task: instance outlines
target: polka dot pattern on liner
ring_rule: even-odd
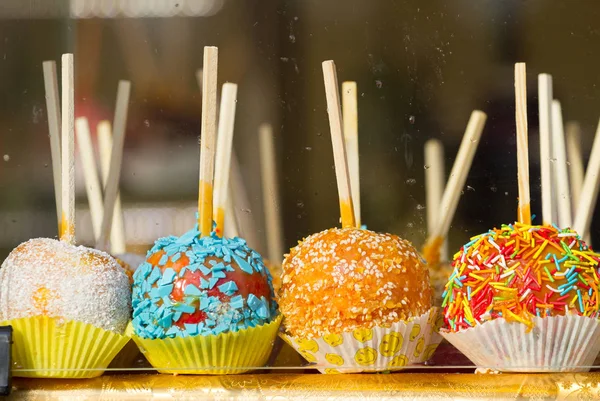
[[[600,255],[591,251],[575,232],[569,229],[561,230],[554,226],[533,226],[515,223],[474,237],[455,254],[453,260],[453,271],[442,293],[445,327],[454,332],[469,328],[495,318],[504,318],[508,321],[517,321],[532,327],[531,318],[571,314],[595,318],[599,317],[599,301],[598,288],[600,281],[598,266]]]
[[[0,321],[37,316],[48,316],[83,322],[105,330],[121,333],[125,330],[131,311],[130,304],[131,298],[129,281],[123,269],[109,254],[93,249],[74,245],[48,238],[30,239],[15,248],[9,255],[0,268]]]
[[[427,267],[411,243],[391,234],[380,234],[365,229],[345,228],[333,228],[309,236],[292,249],[283,262],[282,286],[279,301],[286,329],[293,336],[303,338],[314,338],[329,334],[337,334],[359,328],[386,327],[398,321],[421,315],[431,308],[431,290]]]
[[[203,335],[215,335],[258,326],[270,322],[276,317],[277,311],[270,274],[264,265],[261,256],[246,245],[245,239],[237,238],[219,238],[214,232],[208,237],[200,237],[197,227],[179,237],[171,236],[157,240],[154,246],[148,253],[146,261],[135,271],[133,290],[133,324],[136,335],[148,339],[157,339]]]

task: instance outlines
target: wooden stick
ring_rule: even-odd
[[[426,168],[425,173],[426,201],[427,223],[428,236],[434,235],[439,221],[439,213],[445,185],[444,158],[444,150],[442,142],[436,139],[432,139],[425,142],[424,155]],[[440,250],[440,258],[444,261],[448,260],[447,242],[445,239]]]
[[[61,199],[61,127],[60,102],[58,88],[57,70],[55,61],[43,61],[43,71],[47,112],[52,164],[55,198],[58,225],[60,231],[61,217],[61,208],[62,206]]]
[[[62,204],[60,232],[59,235],[60,240],[71,244],[75,244],[75,157],[74,153],[75,149],[74,116],[74,63],[73,54],[63,54],[61,62],[62,72],[62,122],[61,126],[62,136],[62,165],[61,200]]]
[[[197,69],[195,74],[198,86],[202,92],[203,80],[203,69],[201,68],[199,69]]]
[[[600,122],[599,122],[592,148],[590,157],[584,180],[583,187],[580,196],[573,228],[582,238],[588,234],[600,187]]]
[[[204,47],[204,54],[203,69],[202,102],[201,139],[200,164],[198,228],[202,236],[209,236],[212,230],[213,186],[215,147],[217,125],[217,81],[218,59],[218,49],[215,47]]]
[[[237,98],[237,85],[232,83],[227,83],[223,85],[220,108],[217,141],[215,168],[215,173],[213,211],[216,223],[216,234],[223,237],[224,229],[225,215],[229,185],[232,146]]]
[[[581,192],[583,188],[584,174],[584,164],[581,146],[581,129],[580,124],[574,121],[566,122],[565,131],[566,129],[566,140],[567,158],[569,166],[569,177],[572,199],[571,203],[573,207],[572,214],[573,218],[576,213],[575,206],[577,206],[579,202]],[[583,240],[591,247],[591,237],[589,231]]]
[[[553,172],[551,160],[553,152],[552,149],[552,104],[553,96],[552,77],[548,74],[538,74],[538,100],[539,116],[540,138],[540,158],[541,180],[542,202],[542,221],[545,226],[557,222],[555,211],[553,191]]]
[[[465,183],[486,122],[487,116],[483,111],[476,110],[472,112],[463,137],[447,183],[444,191],[439,209],[437,228],[433,232],[436,237],[446,238],[453,218]]]
[[[91,136],[88,121],[86,117],[80,117],[75,120],[76,133],[78,146],[84,174],[85,184],[89,206],[94,236],[94,240],[97,241],[100,235],[101,224],[102,220],[103,210],[102,190],[100,184]]]
[[[519,203],[518,210],[518,221],[524,224],[531,224],[530,199],[529,176],[528,141],[527,102],[526,73],[526,67],[525,63],[515,63],[515,110],[516,122],[518,177]]]
[[[225,211],[224,232],[224,236],[228,238],[239,237],[239,231],[237,217],[233,203],[232,196],[227,196]],[[228,191],[231,195],[231,186]]]
[[[111,234],[112,224],[116,200],[119,192],[119,184],[123,154],[123,148],[127,123],[127,116],[131,86],[131,82],[122,80],[119,83],[118,87],[113,128],[113,149],[111,157],[109,171],[105,187],[103,211],[103,217],[100,237],[95,248],[102,249],[107,249],[107,243]]]
[[[340,205],[342,227],[347,228],[356,226],[355,221],[353,201],[351,191],[351,187],[346,155],[342,125],[342,116],[335,63],[331,60],[322,62],[330,128],[334,156],[334,160]]]
[[[109,173],[113,144],[111,123],[105,120],[100,122],[97,127],[97,131],[101,171],[103,187],[106,187]],[[118,192],[114,208],[110,234],[110,252],[114,255],[120,255],[126,253],[126,239],[124,223],[124,219],[121,201],[120,192]]]
[[[342,100],[343,122],[343,128],[347,160],[350,178],[352,198],[354,209],[355,222],[357,227],[361,226],[360,180],[359,158],[358,135],[358,121],[357,98],[357,86],[356,82],[347,81],[342,83]]]
[[[263,205],[265,216],[265,226],[267,242],[268,259],[274,263],[278,264],[282,261],[284,252],[282,227],[278,187],[276,155],[272,125],[264,123],[259,128],[259,135],[260,157],[263,198]]]
[[[567,228],[572,226],[572,213],[567,162],[565,139],[564,132],[561,106],[559,100],[554,100],[552,104],[552,146],[554,154],[555,164],[556,192],[558,211],[558,225],[562,228]]]

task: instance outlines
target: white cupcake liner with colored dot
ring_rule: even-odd
[[[0,326],[9,324],[13,329],[13,343],[12,347],[13,359],[13,376],[19,377],[42,378],[93,378],[101,375],[117,354],[131,338],[116,333],[104,330],[82,322],[70,321],[42,316],[16,319],[0,322]]]
[[[480,368],[484,368],[508,372],[581,372],[589,370],[600,350],[600,320],[575,315],[533,318],[534,327],[529,332],[526,325],[516,322],[508,322],[502,318],[489,321],[471,328],[457,332],[441,331],[442,336]]]
[[[321,373],[342,373],[373,372],[403,369],[410,365],[418,364],[426,361],[432,356],[442,339],[437,332],[437,328],[441,325],[441,316],[438,308],[433,308],[424,314],[409,321],[402,321],[394,323],[389,328],[381,327],[376,327],[369,329],[357,329],[339,334],[331,334],[312,339],[296,338],[280,332],[281,337],[305,358],[309,362],[314,363]]]
[[[282,318],[280,314],[276,319],[267,324],[234,332],[230,332],[218,335],[181,337],[162,339],[144,339],[134,335],[133,338],[139,348],[151,365],[161,373],[178,374],[239,374],[265,366],[269,358]]]

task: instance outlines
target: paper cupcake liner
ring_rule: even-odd
[[[273,346],[281,321],[281,315],[268,324],[235,332],[209,336],[193,336],[182,338],[177,337],[172,339],[144,339],[137,336],[132,337],[150,364],[161,373],[180,374],[240,374],[264,366],[267,362]]]
[[[120,350],[125,346],[129,338],[82,322],[70,321],[42,316],[16,319],[0,322],[0,325],[10,325],[13,329],[13,376],[20,377],[47,378],[90,378],[100,376]]]
[[[537,317],[533,318],[534,328],[528,332],[524,324],[498,319],[486,322],[473,328],[458,332],[441,331],[441,335],[479,367],[509,372],[583,372],[589,370],[600,350],[600,320],[574,315],[541,318]]]
[[[312,339],[305,339],[293,337],[281,332],[280,336],[309,362],[315,363],[321,373],[348,373],[386,371],[403,369],[407,366],[424,362],[432,356],[442,339],[436,331],[443,321],[438,308],[433,308],[426,313],[407,322],[397,322],[388,327],[376,327],[369,329],[357,329],[339,334],[331,334]]]

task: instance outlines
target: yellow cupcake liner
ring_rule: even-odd
[[[150,364],[161,373],[174,374],[237,374],[242,373],[265,366],[269,358],[282,319],[281,314],[271,323],[243,330],[216,335],[206,336],[197,335],[183,338],[153,339],[144,339],[134,335],[133,339]]]
[[[410,365],[422,363],[430,359],[443,338],[437,333],[443,321],[438,308],[434,307],[424,314],[409,321],[403,321],[397,322],[388,327],[361,328],[339,334],[330,334],[317,338],[310,339],[296,338],[281,332],[280,336],[309,362],[314,363],[320,372],[328,374],[343,373],[372,372],[404,369]]]
[[[13,343],[12,347],[13,359],[13,376],[19,377],[42,378],[92,378],[102,375],[112,360],[125,345],[129,341],[129,337],[101,329],[86,323],[42,316],[16,319],[0,322],[0,325],[10,325],[13,329]]]

